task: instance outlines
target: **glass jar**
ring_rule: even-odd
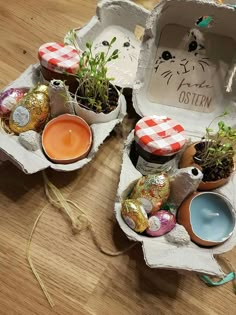
[[[54,79],[57,80],[65,81],[65,83],[68,87],[70,92],[75,92],[78,87],[78,82],[75,76],[76,73],[79,69],[79,64],[82,52],[83,51],[76,50],[73,46],[67,45],[61,43],[51,42],[50,43],[46,43],[39,47],[38,53],[38,57],[40,62],[40,71],[43,77],[43,79],[49,82]]]
[[[184,129],[181,125],[170,118],[165,116],[158,116],[154,115],[142,118],[137,123],[134,130],[134,140],[131,145],[130,156],[132,162],[136,168],[142,175],[146,175],[161,172],[170,172],[176,167],[176,155],[181,149],[186,142],[186,138],[184,134]]]

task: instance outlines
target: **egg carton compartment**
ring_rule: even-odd
[[[109,135],[116,125],[121,122],[126,114],[126,102],[124,97],[121,93],[119,100],[120,104],[120,111],[118,117],[108,122],[92,124],[91,127],[93,136],[91,149],[87,157],[73,163],[67,164],[57,164],[50,161],[44,154],[41,143],[41,137],[39,137],[38,150],[32,152],[23,147],[19,142],[18,137],[19,136],[7,134],[3,129],[0,129],[0,160],[4,161],[4,160],[8,159],[24,172],[27,174],[32,174],[47,168],[51,168],[57,171],[70,171],[77,170],[81,168],[92,160],[100,146]],[[28,67],[20,77],[8,85],[5,89],[21,87],[32,87],[40,81],[40,76],[39,65],[35,64]]]
[[[93,44],[92,49],[94,54],[101,51],[107,51],[107,46],[113,37],[116,37],[116,41],[112,46],[112,50],[118,49],[119,53],[119,58],[110,62],[107,64],[109,77],[114,78],[112,83],[123,88],[132,88],[135,78],[138,62],[142,35],[145,25],[146,20],[149,14],[149,11],[128,0],[104,0],[99,2],[97,6],[96,15],[84,26],[78,29],[75,29],[76,39],[78,45],[80,49],[85,50],[87,41],[88,42]],[[65,37],[64,42],[68,44],[72,44],[70,32],[68,32]]]

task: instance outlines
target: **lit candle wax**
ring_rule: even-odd
[[[44,151],[49,158],[53,161],[57,163],[61,163],[65,164],[74,162],[85,157],[88,153],[90,149],[92,141],[92,133],[90,128],[86,122],[82,119],[80,117],[67,114],[65,114],[51,120],[46,126],[43,132],[42,139],[42,143]]]

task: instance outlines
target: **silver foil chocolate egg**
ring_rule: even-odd
[[[165,172],[160,174],[155,174],[143,176],[139,179],[134,188],[131,194],[131,199],[137,199],[141,202],[145,209],[148,214],[153,214],[160,209],[162,204],[166,202],[169,196],[170,190],[169,176]]]

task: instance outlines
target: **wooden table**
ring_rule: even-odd
[[[209,288],[193,273],[180,274],[175,271],[152,269],[146,267],[140,245],[136,246],[126,254],[116,257],[110,257],[101,253],[94,244],[88,230],[79,235],[73,235],[70,224],[64,215],[52,206],[48,206],[41,218],[32,240],[31,252],[34,263],[55,304],[53,310],[49,305],[29,267],[26,257],[26,246],[34,223],[41,210],[48,204],[44,191],[42,174],[26,175],[9,162],[4,162],[0,168],[0,314],[26,314],[56,314],[67,315],[71,314],[124,315],[199,314],[203,315],[236,314],[236,297],[233,292],[232,282],[217,288]],[[90,0],[44,0],[38,1],[0,0],[0,36],[1,40],[0,59],[0,88],[17,78],[28,65],[37,62],[37,50],[42,43],[52,41],[61,41],[68,30],[85,24],[95,13],[96,1]],[[74,200],[84,209],[98,236],[106,248],[115,251],[125,249],[130,243],[117,224],[114,217],[113,208],[119,177],[124,139],[133,125],[134,119],[126,118],[124,128],[118,127],[100,148],[93,161],[81,170],[69,173],[47,172],[50,179],[61,190],[65,197]],[[226,255],[236,267],[236,249]],[[158,1],[140,1],[149,9]]]

